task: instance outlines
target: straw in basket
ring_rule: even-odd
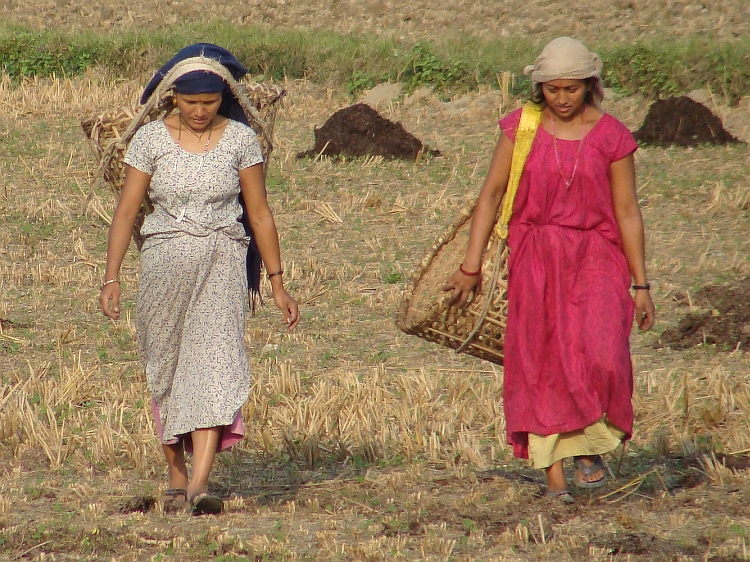
[[[508,305],[507,294],[508,254],[507,229],[522,171],[541,118],[540,107],[528,103],[523,110],[514,145],[510,177],[496,226],[493,230],[483,256],[481,292],[476,292],[463,309],[449,306],[450,293],[443,292],[441,288],[463,260],[468,244],[473,206],[464,208],[447,229],[436,241],[417,269],[405,292],[396,320],[398,328],[404,332],[470,355],[502,365],[504,354],[504,339]]]
[[[162,81],[162,86],[157,88],[145,104],[135,107],[121,107],[84,120],[81,125],[99,165],[99,174],[110,186],[119,200],[124,178],[123,158],[129,143],[136,131],[147,122],[166,117],[174,111],[175,103],[171,85],[176,78],[192,70],[188,60],[175,65]],[[208,57],[199,57],[202,64],[210,66],[215,73],[223,77],[239,102],[250,125],[258,136],[266,167],[273,148],[272,138],[277,111],[285,92],[282,88],[274,84],[235,81],[222,64]],[[144,240],[139,231],[146,215],[154,209],[147,196],[142,203],[134,228],[133,237],[139,250]]]

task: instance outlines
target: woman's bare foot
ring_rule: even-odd
[[[567,482],[566,482],[563,470],[563,461],[560,460],[545,469],[547,480],[547,490],[550,492],[559,492],[567,489]]]

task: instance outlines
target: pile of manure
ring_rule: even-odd
[[[402,125],[386,119],[368,105],[360,103],[339,110],[329,117],[322,127],[314,129],[315,144],[311,149],[297,154],[297,158],[314,157],[321,155],[336,157],[347,156],[351,157],[372,156],[380,156],[386,159],[400,159],[417,162],[423,155],[439,156],[441,152],[427,148],[418,138],[406,131]]]
[[[719,118],[715,115],[705,106],[685,96],[658,100],[652,104],[640,129],[634,133],[635,140],[648,144],[662,146],[693,146],[703,144],[711,144],[724,145],[731,143],[741,143],[738,139],[725,130]]]

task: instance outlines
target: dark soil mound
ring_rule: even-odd
[[[692,100],[687,96],[657,100],[652,104],[640,129],[634,133],[636,140],[648,144],[667,146],[671,145],[690,146],[708,143],[722,145],[741,142],[725,130],[720,120],[705,106]]]
[[[689,313],[679,323],[677,327],[664,332],[654,347],[666,346],[675,349],[685,349],[705,343],[719,346],[727,350],[735,350],[739,344],[741,350],[750,350],[750,277],[727,284],[703,287],[694,297],[693,304],[709,310],[700,314]]]
[[[415,161],[424,153],[436,156],[440,154],[438,150],[430,150],[418,139],[406,131],[401,124],[392,122],[379,115],[377,111],[365,104],[356,104],[336,112],[327,120],[323,126],[314,130],[315,143],[312,149],[297,154],[297,158],[313,157],[319,154],[330,156],[348,156],[357,157],[370,155],[383,157],[387,159],[401,159]]]

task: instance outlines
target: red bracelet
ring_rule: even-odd
[[[467,271],[463,268],[463,264],[459,264],[459,269],[461,273],[467,276],[477,276],[481,274],[481,266],[480,269],[474,272],[471,272]]]

